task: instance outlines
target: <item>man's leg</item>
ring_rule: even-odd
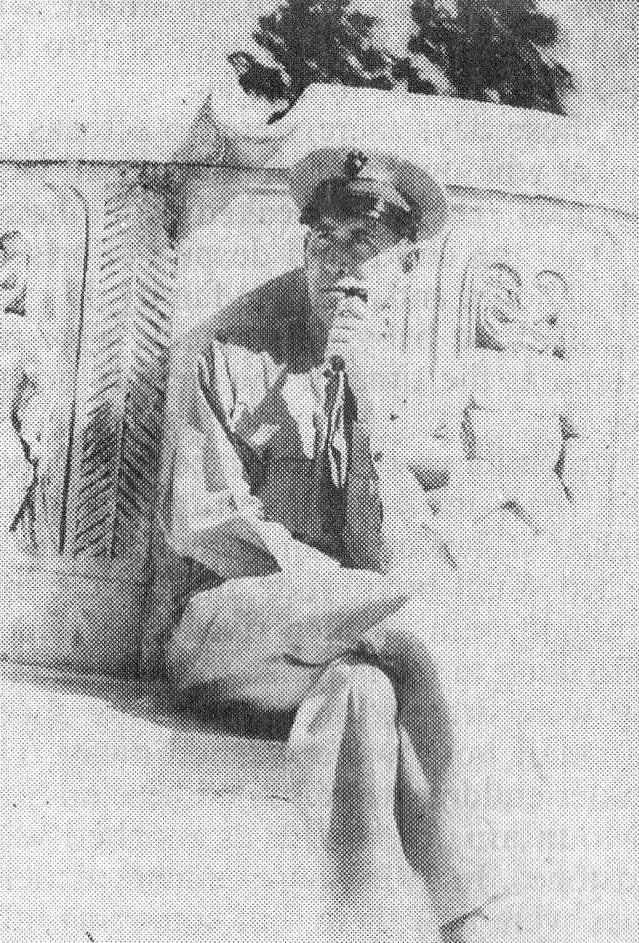
[[[414,599],[401,611],[381,624],[368,638],[372,657],[376,658],[391,681],[397,699],[399,740],[396,817],[406,857],[412,866],[425,880],[431,890],[435,910],[442,923],[451,911],[465,910],[467,904],[467,894],[463,878],[458,872],[454,849],[448,840],[442,814],[446,802],[454,756],[456,733],[440,675],[442,664],[432,655],[436,644],[430,634],[443,630],[431,624],[432,615],[427,609],[429,601]]]
[[[294,796],[308,819],[322,859],[328,885],[330,918],[336,931],[341,920],[350,940],[357,924],[366,940],[436,941],[439,937],[426,888],[406,859],[394,814],[399,746],[396,697],[390,679],[376,666],[346,659],[332,662],[301,704],[289,739],[289,759]]]
[[[495,622],[499,613],[473,610],[470,624],[451,611],[434,606],[434,597],[414,597],[399,611],[366,635],[364,645],[391,680],[397,698],[400,735],[397,816],[401,837],[408,860],[426,881],[445,941],[461,943],[472,928],[482,927],[482,940],[508,929],[513,896],[526,887],[527,876],[534,876],[540,863],[530,839],[531,817],[538,802],[551,796],[536,778],[534,765],[522,740],[521,721],[534,706],[526,698],[526,659],[517,657],[522,644],[515,648],[508,627]],[[467,597],[461,596],[454,605],[466,607]],[[517,928],[513,918],[509,929]]]

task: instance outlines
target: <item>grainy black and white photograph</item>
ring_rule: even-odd
[[[639,936],[639,8],[634,0],[34,0],[1,0],[0,10],[0,941],[14,943],[635,943]]]

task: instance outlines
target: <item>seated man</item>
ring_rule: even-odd
[[[455,685],[466,664],[456,651],[460,638],[454,626],[436,624],[436,595],[451,577],[450,561],[425,524],[430,513],[425,496],[409,471],[410,405],[406,401],[396,320],[407,275],[417,256],[415,242],[438,234],[447,220],[442,189],[420,169],[387,156],[328,150],[310,154],[292,173],[292,190],[306,225],[304,295],[295,308],[290,297],[274,301],[292,312],[271,324],[261,309],[252,311],[255,320],[223,326],[200,354],[188,422],[175,441],[164,526],[167,543],[180,558],[190,560],[209,588],[190,595],[166,652],[168,674],[178,689],[246,712],[292,711],[295,715],[288,743],[292,785],[321,848],[331,902],[340,901],[350,940],[358,923],[367,940],[439,940],[442,926],[450,939],[491,896],[481,866],[473,887],[460,872],[440,817],[454,759],[453,728],[444,680]]]

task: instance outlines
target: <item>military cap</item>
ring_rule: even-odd
[[[417,241],[433,236],[443,228],[448,216],[447,202],[444,188],[420,166],[384,152],[327,148],[310,152],[292,168],[290,178],[291,192],[300,210],[300,222],[310,225],[324,213],[336,208],[375,217],[389,217],[400,225],[404,225]]]

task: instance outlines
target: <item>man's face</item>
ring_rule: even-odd
[[[405,242],[394,230],[382,221],[363,216],[355,217],[337,213],[323,216],[309,231],[305,248],[305,264],[310,305],[314,318],[327,328],[331,325],[335,309],[340,296],[338,290],[339,284],[350,280],[369,283],[371,276],[371,268],[376,269],[375,260],[379,259],[379,277],[388,282],[403,271],[402,255],[399,250],[399,245]]]
[[[559,274],[550,270],[516,270],[503,263],[496,263],[489,267],[486,283],[482,291],[477,327],[479,336],[486,345],[501,350],[528,350],[539,353],[552,353],[563,346],[564,315],[568,292],[567,284]]]

